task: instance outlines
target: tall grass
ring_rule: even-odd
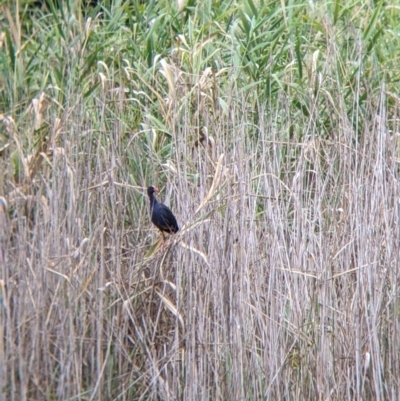
[[[90,7],[81,1],[49,2],[40,9],[27,0],[1,6],[0,142],[0,333],[0,400],[344,400],[396,400],[399,393],[399,250],[399,111],[398,8],[379,1],[311,2],[214,1],[178,3],[163,1],[106,2]],[[152,183],[162,188],[160,199],[170,205],[183,229],[160,248],[158,231],[150,223],[145,188]]]

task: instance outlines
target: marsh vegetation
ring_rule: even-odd
[[[383,1],[200,1],[105,1],[86,7],[82,1],[50,1],[40,6],[22,0],[0,3],[0,114],[0,194],[8,204],[0,203],[0,257],[2,301],[0,305],[0,400],[249,400],[395,400],[400,393],[399,182],[400,8]],[[159,247],[160,234],[150,222],[146,187],[153,184],[161,189],[158,199],[171,207],[182,229],[172,237],[166,250]]]

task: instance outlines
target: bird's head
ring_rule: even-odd
[[[149,186],[147,190],[148,196],[150,196],[154,194],[154,193],[158,193],[159,191],[159,189],[157,187],[153,186]]]

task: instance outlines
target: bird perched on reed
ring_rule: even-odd
[[[161,232],[164,241],[164,232],[171,234],[176,233],[179,229],[177,221],[175,217],[169,208],[163,204],[157,201],[154,194],[159,191],[157,187],[153,186],[149,186],[147,190],[148,195],[150,200],[150,213],[152,222]]]

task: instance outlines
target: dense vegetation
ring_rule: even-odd
[[[213,0],[45,1],[0,2],[0,197],[0,400],[396,400],[400,391],[400,306],[399,199],[400,7],[384,1]],[[160,235],[149,220],[146,186],[157,184],[183,229],[161,247]]]

